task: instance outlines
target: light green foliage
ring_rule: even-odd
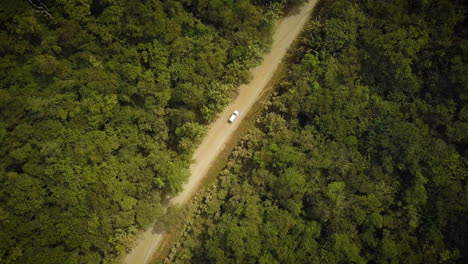
[[[212,84],[208,85],[208,89],[206,91],[205,97],[206,103],[202,106],[201,111],[203,117],[206,121],[210,121],[214,118],[215,114],[222,110],[229,102],[230,98],[229,95],[232,94],[233,88],[231,85],[225,85],[217,83]]]
[[[366,263],[366,261],[359,255],[360,251],[360,250],[357,244],[352,242],[349,236],[345,234],[333,234],[332,237],[334,244],[333,248],[336,253],[342,260],[351,261],[355,263]]]
[[[216,1],[104,0],[8,1],[0,4],[0,166],[0,263],[114,263],[119,255],[135,244],[137,230],[149,227],[162,213],[161,197],[178,193],[188,176],[192,153],[204,134],[206,125],[232,98],[235,87],[248,79],[249,68],[259,63],[261,54],[269,47],[274,21],[271,16],[279,7],[252,1]],[[41,2],[47,7],[52,17],[33,9]],[[244,235],[251,231],[245,228]]]
[[[328,184],[326,193],[327,197],[334,201],[337,201],[340,196],[341,196],[343,192],[345,187],[345,183],[343,182],[335,182]]]
[[[381,249],[382,258],[385,259],[395,259],[398,255],[398,250],[394,241],[386,235],[382,240]]]
[[[216,186],[201,205],[189,232],[181,240],[181,250],[174,249],[165,263],[459,263],[467,259],[468,210],[466,132],[465,125],[467,121],[466,84],[463,80],[467,33],[461,15],[468,7],[460,1],[368,1],[338,0],[326,5],[320,20],[314,21],[304,38],[286,77],[279,82],[279,95],[272,100],[271,105],[234,151],[230,161],[221,174]],[[187,238],[197,243],[184,243]]]

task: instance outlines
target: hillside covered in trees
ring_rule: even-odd
[[[433,0],[423,1],[401,0],[381,1],[331,0],[319,20],[313,21],[303,38],[286,76],[279,85],[279,94],[272,99],[268,110],[235,149],[228,164],[213,187],[207,191],[192,223],[186,226],[183,236],[172,250],[165,263],[411,263],[468,263],[468,66],[468,26],[466,1]]]
[[[167,195],[175,195],[188,175],[188,167],[193,150],[209,122],[231,99],[237,86],[249,79],[249,68],[257,64],[271,42],[271,31],[283,8],[297,1],[160,0],[3,0],[0,7],[0,263],[110,263],[134,243],[137,231],[150,225],[161,213],[161,200]]]

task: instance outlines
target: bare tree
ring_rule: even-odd
[[[50,11],[45,4],[40,1],[42,0],[28,0],[32,6],[34,11],[36,12],[45,14],[49,19],[53,19],[53,17]]]

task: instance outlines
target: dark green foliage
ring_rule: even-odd
[[[137,231],[150,225],[161,213],[161,197],[177,193],[187,177],[192,151],[203,135],[207,123],[229,102],[236,86],[248,79],[248,69],[259,61],[260,55],[268,49],[277,8],[244,1],[222,1],[98,0],[14,1],[6,0],[0,6],[0,195],[0,263],[109,263],[133,244]],[[40,12],[33,5],[44,2],[51,16]]]
[[[232,160],[222,173],[214,191],[208,195],[193,225],[188,227],[185,241],[180,249],[175,249],[166,261],[173,263],[465,263],[468,259],[468,185],[467,126],[466,67],[467,53],[466,6],[460,1],[368,1],[336,0],[327,7],[324,18],[316,22],[305,35],[302,44],[306,53],[290,66],[289,75],[281,83],[279,96],[273,100],[270,110],[249,133],[233,153]]]

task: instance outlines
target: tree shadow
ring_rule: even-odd
[[[299,14],[302,7],[304,5],[308,3],[308,1],[305,1],[305,2],[298,4],[292,6],[287,8],[285,11],[285,17],[293,16]]]
[[[163,234],[167,232],[167,227],[166,223],[165,223],[161,221],[161,222],[156,223],[153,227],[152,233],[157,234]]]
[[[153,233],[158,234],[171,233],[172,230],[176,230],[182,226],[183,226],[184,220],[183,212],[180,207],[174,206],[168,206],[164,213],[157,221],[158,222],[154,224],[152,231]]]

